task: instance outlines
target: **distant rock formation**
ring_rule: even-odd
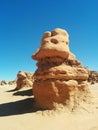
[[[33,83],[33,73],[29,72],[25,72],[19,71],[17,75],[16,86],[17,84],[16,90],[18,90],[24,87],[32,87]]]
[[[7,84],[8,83],[4,80],[2,80],[0,84],[1,85],[3,86]]]
[[[89,70],[89,75],[88,82],[92,83],[90,84],[98,83],[98,72]]]
[[[11,80],[13,81],[9,81],[8,84],[9,85],[16,85],[16,80]]]
[[[82,103],[80,102],[85,102],[87,101],[90,94],[87,83],[88,75],[88,71],[83,67],[82,66],[81,62],[77,60],[74,54],[70,51],[69,46],[69,37],[68,33],[65,30],[58,28],[50,32],[45,32],[42,38],[40,47],[32,56],[33,59],[38,61],[37,64],[38,69],[35,71],[34,76],[33,92],[35,99],[36,104],[41,108],[44,109],[54,109],[59,104],[63,104],[61,105],[68,106],[71,110],[80,105]]]

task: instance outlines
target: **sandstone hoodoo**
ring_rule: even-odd
[[[16,85],[16,78],[15,80],[10,81],[9,80],[8,85]]]
[[[0,84],[1,85],[3,86],[7,84],[8,83],[4,80],[2,80]]]
[[[89,75],[88,82],[92,83],[90,84],[98,83],[98,72],[96,71],[90,71],[89,69]]]
[[[29,72],[27,72],[19,71],[17,75],[16,86],[17,84],[16,89],[17,90],[18,90],[25,87],[32,87],[33,83],[33,73]]]
[[[88,79],[88,71],[82,66],[81,62],[77,60],[74,54],[70,51],[69,46],[69,37],[68,33],[65,30],[58,28],[50,32],[45,32],[43,36],[41,41],[41,45],[37,51],[32,56],[33,59],[38,61],[37,64],[38,69],[35,71],[34,75],[33,92],[35,99],[36,104],[41,108],[44,109],[52,109],[56,108],[60,103],[61,106],[61,104],[70,108],[71,110],[77,107],[82,103],[80,102],[87,102],[88,98],[90,94],[87,84],[86,80]]]

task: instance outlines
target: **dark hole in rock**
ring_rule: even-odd
[[[58,40],[56,39],[51,39],[51,42],[55,44],[59,43],[58,42]]]

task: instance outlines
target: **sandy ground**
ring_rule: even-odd
[[[93,101],[88,108],[88,110],[84,105],[84,107],[71,113],[72,112],[69,112],[64,109],[63,108],[55,111],[51,111],[47,110],[43,111],[35,109],[34,104],[34,102],[31,88],[25,89],[23,89],[19,91],[14,91],[15,86],[10,86],[4,85],[6,86],[0,86],[0,130],[98,130],[98,84],[94,84],[96,85],[90,85],[91,92],[93,93]]]

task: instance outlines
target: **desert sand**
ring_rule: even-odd
[[[0,86],[0,130],[98,130],[98,84],[93,84],[95,85],[89,85],[89,87],[92,93],[92,104],[83,107],[78,109],[73,112],[69,112],[69,111],[63,108],[61,108],[57,110],[45,110],[43,111],[38,109],[34,107],[34,102],[31,88],[28,88],[22,89],[18,91],[14,91],[15,85],[10,85]]]

